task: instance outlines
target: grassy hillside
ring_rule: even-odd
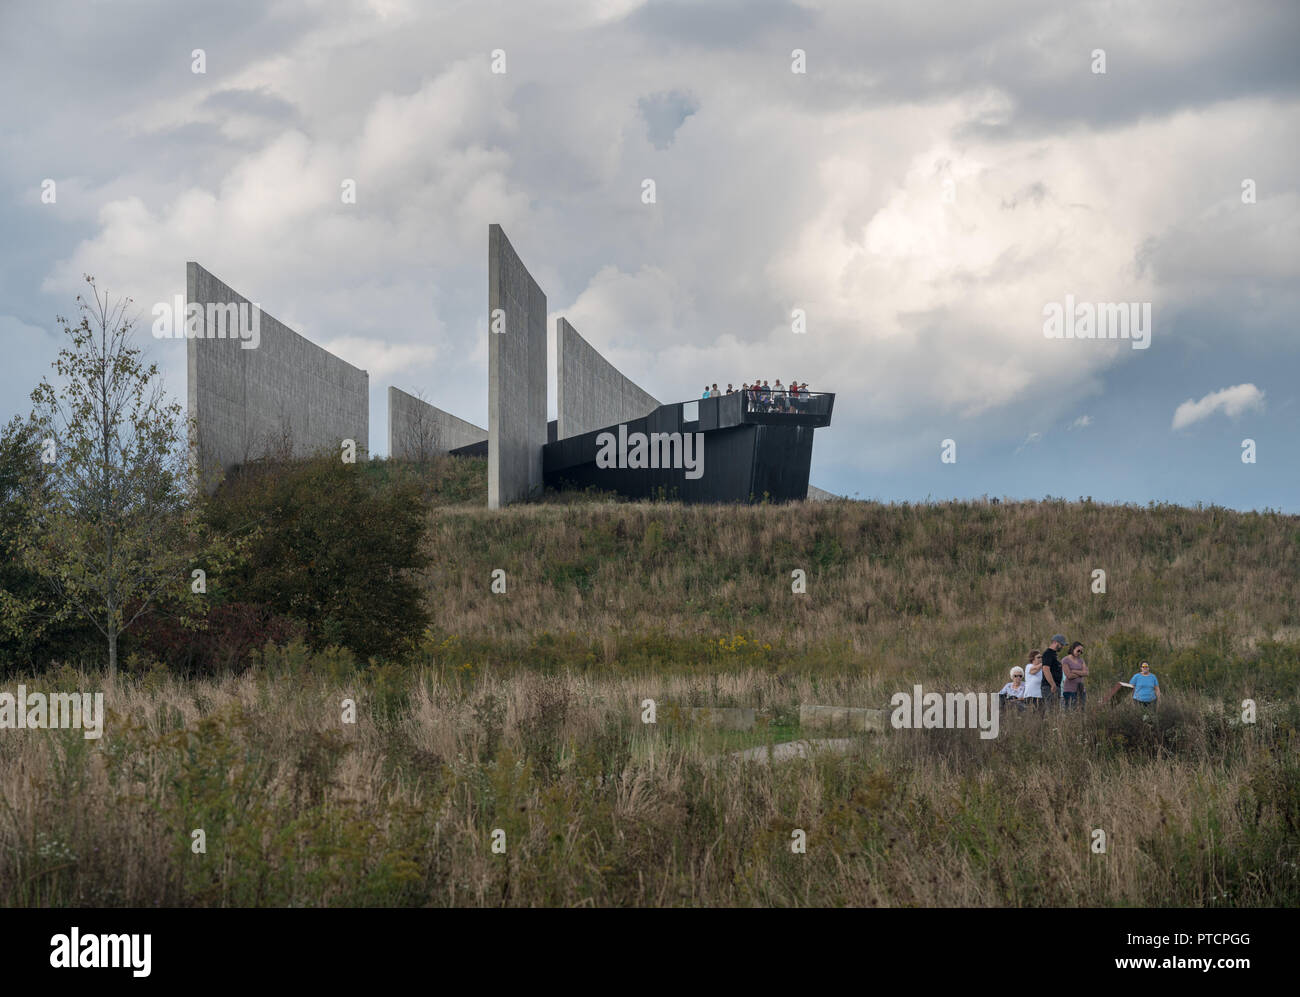
[[[242,674],[187,680],[138,655],[116,683],[68,668],[9,680],[45,690],[104,689],[110,712],[103,739],[88,742],[78,731],[7,731],[0,738],[0,905],[980,905],[1295,906],[1300,900],[1300,519],[1282,515],[1068,503],[897,505],[846,502],[736,508],[600,501],[595,495],[489,512],[480,506],[482,461],[421,469],[377,463],[365,469],[379,486],[420,478],[431,566],[420,580],[432,621],[411,651],[366,662],[339,648],[267,647]],[[897,689],[997,690],[1011,666],[1057,631],[1087,643],[1093,699],[1087,713],[1006,716],[996,740],[959,730],[853,734],[848,753],[768,765],[732,759],[736,748],[800,738],[800,703],[885,707]],[[1141,656],[1151,660],[1168,697],[1158,712],[1096,703],[1112,676],[1131,674]],[[754,732],[725,733],[688,725],[674,706],[749,705],[759,712]],[[658,723],[642,723],[643,700],[657,701]],[[793,831],[807,833],[807,854],[791,852]],[[806,572],[807,593],[791,592],[793,570]],[[1256,722],[1242,722],[1242,700],[1256,700]],[[1106,571],[1106,593],[1091,592],[1094,569]],[[506,593],[490,591],[496,569],[506,572]],[[193,852],[193,830],[205,831],[207,852]],[[1092,850],[1095,831],[1106,832],[1106,852]]]
[[[429,541],[433,564],[425,583],[435,624],[422,661],[427,664],[690,672],[749,668],[876,677],[891,684],[912,677],[1002,684],[1007,669],[1058,631],[1085,642],[1094,673],[1128,677],[1144,655],[1172,688],[1294,691],[1300,648],[1300,517],[1172,507],[1135,508],[1078,503],[895,505],[833,501],[782,506],[714,507],[643,503],[518,506],[496,514],[476,507],[434,507]],[[493,595],[489,581],[495,568],[506,571],[507,592]],[[791,592],[795,568],[806,572],[806,595]],[[1095,569],[1106,571],[1106,593],[1091,592]]]

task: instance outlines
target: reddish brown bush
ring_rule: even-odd
[[[204,621],[202,629],[188,629],[174,616],[156,613],[143,621],[133,639],[132,648],[163,662],[171,670],[193,675],[210,675],[238,672],[247,666],[251,653],[270,643],[282,645],[303,636],[306,627],[300,622],[276,613],[268,607],[247,603],[232,603],[212,608]]]

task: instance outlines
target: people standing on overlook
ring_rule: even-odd
[[[787,386],[777,379],[774,387],[767,380],[756,378],[738,388],[729,381],[724,392],[716,383],[706,385],[701,397],[705,399],[722,397],[726,395],[739,394],[744,398],[744,412],[758,412],[796,414],[804,411],[810,402],[808,383],[792,379]]]

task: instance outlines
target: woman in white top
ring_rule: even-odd
[[[1025,698],[1041,701],[1042,697],[1043,669],[1042,655],[1040,651],[1029,652],[1027,664],[1027,673],[1025,683]]]
[[[1019,666],[1014,666],[1010,672],[1010,681],[999,691],[998,695],[1014,699],[1021,699],[1025,697],[1027,687],[1025,681],[1024,670]]]

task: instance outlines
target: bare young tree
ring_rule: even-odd
[[[404,429],[398,442],[401,448],[400,456],[409,460],[422,463],[431,461],[434,457],[443,452],[441,436],[432,408],[426,400],[423,392],[417,392],[413,396],[419,403],[412,406],[412,415]]]
[[[184,591],[195,528],[195,510],[187,491],[188,469],[187,434],[180,404],[164,399],[156,365],[145,366],[132,342],[132,320],[127,314],[130,298],[113,303],[88,275],[90,298],[77,297],[81,320],[75,327],[61,316],[57,319],[70,339],[53,364],[61,386],[44,381],[32,392],[33,417],[41,442],[43,472],[29,494],[30,528],[19,544],[24,563],[47,580],[59,597],[91,621],[106,639],[109,674],[117,673],[118,641],[169,585]]]

